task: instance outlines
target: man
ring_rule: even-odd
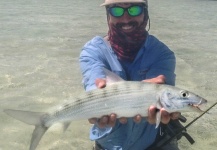
[[[83,82],[86,92],[95,88],[103,88],[106,86],[105,73],[103,72],[103,68],[107,68],[121,77],[126,80],[149,82],[160,84],[166,84],[175,85],[175,76],[174,72],[175,68],[175,57],[173,52],[165,45],[156,38],[147,32],[146,27],[149,19],[148,10],[148,4],[147,0],[107,0],[100,6],[105,6],[107,15],[108,26],[109,28],[108,35],[104,37],[95,37],[87,43],[85,45],[82,50],[80,57],[80,64],[83,76]],[[91,140],[96,140],[96,149],[119,150],[145,150],[153,144],[160,129],[155,129],[156,107],[150,106],[148,112],[149,115],[147,119],[143,119],[139,114],[133,118],[121,118],[116,120],[116,114],[106,114],[109,116],[104,116],[100,119],[94,118],[89,119],[90,123],[94,124],[91,130],[90,135]],[[179,113],[168,114],[164,109],[161,109],[162,115],[161,123],[166,124],[172,119],[177,119]],[[174,150],[178,149],[176,142],[175,143],[167,145],[163,148],[167,150],[171,149]]]

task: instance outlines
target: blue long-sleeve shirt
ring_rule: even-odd
[[[83,48],[79,58],[81,70],[83,75],[83,82],[85,90],[88,91],[96,88],[95,79],[100,78],[106,78],[102,68],[107,68],[121,77],[126,80],[137,81],[153,78],[159,75],[164,75],[166,78],[166,84],[175,85],[175,57],[173,52],[164,44],[152,35],[148,35],[146,41],[139,51],[134,61],[130,62],[122,61],[118,60],[116,55],[108,43],[103,38],[98,36],[94,38],[85,44]],[[90,133],[90,140],[96,140],[103,148],[110,150],[143,150],[152,144],[156,138],[157,130],[154,125],[149,124],[145,119],[139,123],[135,123],[132,118],[128,118],[128,122],[126,124],[122,124],[117,121],[115,126],[113,127],[98,128],[96,124],[91,128]]]

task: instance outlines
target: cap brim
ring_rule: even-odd
[[[101,6],[105,6],[114,4],[123,3],[143,3],[147,5],[147,2],[145,1],[140,2],[142,1],[136,1],[132,2],[131,0],[127,1],[127,0],[123,2],[111,2],[107,3],[109,2],[106,3],[106,2],[100,5]]]

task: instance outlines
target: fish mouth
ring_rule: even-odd
[[[196,108],[198,110],[202,112],[205,112],[198,106],[200,105],[190,104],[188,105],[192,107],[192,108]]]
[[[207,100],[206,100],[202,98],[201,98],[199,102],[200,103],[195,104],[191,103],[187,104],[193,108],[197,108],[196,109],[202,112],[204,112],[199,106],[203,105],[201,104],[206,104],[207,102]]]

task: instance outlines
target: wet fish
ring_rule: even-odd
[[[53,109],[53,111],[43,113],[41,112],[34,112],[18,110],[7,109],[3,111],[10,116],[25,123],[36,126],[33,132],[30,146],[29,150],[35,150],[41,138],[47,130],[51,126],[56,123],[63,123],[66,129],[69,125],[71,121],[78,120],[82,120],[91,118],[96,117],[100,117],[104,115],[108,115],[114,113],[119,117],[132,117],[138,114],[145,117],[147,114],[149,106],[154,105],[158,108],[165,108],[169,113],[174,112],[180,112],[187,111],[200,110],[198,106],[205,103],[208,101],[203,98],[191,92],[172,86],[160,84],[155,84],[142,82],[130,81],[122,81],[115,83],[111,84],[102,89],[97,89],[87,92],[82,92],[71,100],[64,104],[60,105]],[[160,122],[160,114],[158,114],[156,126],[158,126]],[[115,75],[110,73],[112,77],[117,81],[120,78]]]

